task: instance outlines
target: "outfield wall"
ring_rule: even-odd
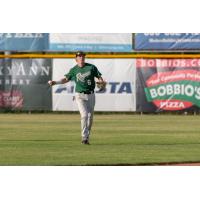
[[[107,83],[107,89],[100,93],[96,90],[96,102],[95,111],[119,111],[142,112],[183,111],[199,111],[200,105],[200,59],[138,59],[128,58],[120,59],[118,58],[108,59],[87,58],[86,61],[97,66]],[[0,109],[17,110],[29,110],[78,111],[77,106],[74,100],[74,86],[73,81],[63,85],[57,85],[52,88],[48,86],[47,81],[51,79],[58,80],[62,78],[75,64],[74,58],[66,59],[0,59]]]

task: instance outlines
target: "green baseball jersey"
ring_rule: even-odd
[[[86,64],[82,67],[80,67],[77,65],[70,69],[69,73],[67,74],[65,74],[65,76],[68,80],[72,80],[75,81],[76,85],[76,87],[75,91],[78,92],[86,92],[93,91],[95,87],[95,77],[97,78],[101,77],[101,73],[98,70],[96,66],[88,63],[84,63]]]

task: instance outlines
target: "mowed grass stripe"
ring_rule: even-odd
[[[87,146],[80,143],[81,139],[80,132],[80,118],[79,114],[0,114],[0,165],[35,165],[39,166],[54,165],[123,165],[149,165],[161,163],[180,162],[200,162],[200,116],[170,115],[131,115],[119,114],[101,115],[95,114],[93,129],[91,137],[91,145]]]

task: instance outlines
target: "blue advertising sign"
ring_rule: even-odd
[[[135,34],[135,50],[196,50],[200,49],[200,33],[139,33]]]
[[[48,49],[48,38],[49,34],[47,33],[0,33],[0,51],[43,51]]]

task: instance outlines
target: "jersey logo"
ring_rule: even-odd
[[[78,73],[76,76],[77,81],[85,82],[85,79],[86,77],[91,75],[91,74],[90,70],[89,72],[83,73],[84,74]]]

